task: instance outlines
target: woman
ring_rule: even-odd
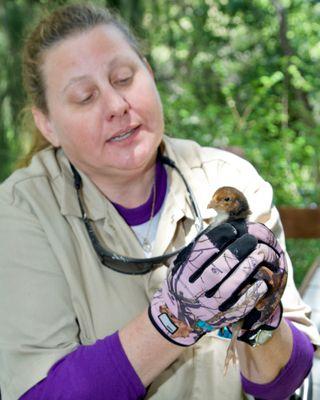
[[[277,211],[271,206],[272,190],[247,162],[226,152],[201,147],[190,141],[176,140],[163,136],[164,127],[161,103],[150,67],[127,30],[105,11],[84,6],[69,6],[56,11],[41,22],[26,42],[23,65],[25,85],[32,103],[32,112],[42,145],[38,147],[28,167],[17,171],[0,186],[0,236],[1,240],[0,289],[2,295],[0,309],[0,383],[3,399],[135,399],[145,397],[154,399],[243,398],[243,389],[262,398],[282,398],[293,392],[307,374],[312,364],[313,344],[319,344],[319,335],[307,317],[310,309],[303,304],[295,288],[290,267],[287,287],[282,299],[285,318],[278,300],[270,312],[262,305],[271,290],[258,265],[268,262],[274,293],[281,297],[287,269],[283,254],[273,235],[260,224],[225,224],[200,234],[202,227],[214,221],[216,213],[206,208],[214,191],[221,186],[233,186],[243,191],[250,204],[252,221],[261,221],[268,225],[283,243],[283,234]],[[223,327],[242,321],[237,343],[239,362],[223,374],[224,358],[229,341]],[[228,260],[232,260],[232,275],[225,273]],[[259,342],[256,335],[267,330],[269,334]],[[197,240],[184,247],[197,236]]]

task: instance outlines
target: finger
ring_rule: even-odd
[[[223,282],[241,262],[244,259],[253,252],[257,244],[257,240],[251,235],[245,234],[227,247],[227,249],[214,260],[204,265],[205,268],[199,279],[201,279],[205,288],[210,291],[207,295],[208,298],[216,291]]]
[[[259,301],[267,292],[268,288],[265,282],[261,280],[259,280],[249,287],[247,291],[240,297],[236,303],[226,310],[224,310],[219,307],[222,311],[227,312],[233,315],[237,320],[244,317],[251,312]]]
[[[236,239],[237,235],[237,231],[236,230],[231,224],[227,223],[223,223],[212,229],[207,229],[205,234],[215,247],[216,247],[220,250]]]
[[[202,273],[202,272],[219,254],[222,249],[223,249],[235,240],[237,236],[237,230],[229,224],[225,223],[220,225],[215,228],[208,230],[197,240],[188,260],[189,280],[191,283],[197,280]]]
[[[288,269],[286,257],[285,253],[282,249],[279,243],[271,230],[264,225],[260,223],[248,223],[247,225],[249,233],[256,237],[259,243],[264,243],[271,247],[275,251],[279,254],[279,269],[286,275]],[[284,277],[284,286],[286,281],[286,277]]]
[[[248,230],[246,221],[243,219],[239,219],[241,220],[236,220],[228,222],[237,230],[238,238],[246,233],[248,233]]]
[[[247,224],[248,232],[257,238],[259,242],[265,243],[271,247],[280,254],[284,252],[283,251],[276,238],[272,231],[266,226],[264,224],[258,223],[249,223]]]
[[[227,309],[231,305],[236,302],[242,289],[249,283],[250,279],[260,265],[269,265],[274,271],[278,265],[279,259],[278,254],[270,247],[264,244],[259,244],[243,261],[237,264],[218,282],[210,289],[206,293],[206,297],[218,296],[221,299],[227,299],[226,304]],[[255,280],[259,280],[259,276],[257,276]],[[208,279],[206,276],[204,279]]]
[[[214,296],[223,299],[227,299],[220,305],[219,309],[223,310],[228,308],[237,302],[243,291],[245,286],[249,284],[253,277],[257,280],[264,281],[268,288],[270,287],[268,283],[270,279],[268,274],[268,280],[263,279],[262,274],[256,275],[255,271],[263,264],[274,265],[276,266],[278,262],[278,255],[269,247],[263,244],[259,244],[255,250],[228,276],[228,278],[223,281],[218,289],[214,294],[212,290],[205,295]],[[271,274],[273,272],[269,269],[268,270]]]
[[[258,281],[248,288],[248,289],[238,300],[233,306],[228,309],[216,314],[215,316],[206,322],[211,325],[216,326],[222,323],[226,326],[233,323],[238,321],[243,318],[248,314],[254,309],[256,303],[264,296],[268,289],[264,281]]]

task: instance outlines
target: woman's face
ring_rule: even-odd
[[[122,33],[113,25],[100,25],[86,32],[77,34],[52,47],[44,56],[43,73],[46,89],[46,97],[49,111],[47,115],[36,109],[33,110],[35,121],[39,129],[54,146],[61,146],[71,162],[89,175],[125,173],[143,170],[154,157],[163,133],[163,117],[161,103],[150,68],[141,59],[129,44]]]

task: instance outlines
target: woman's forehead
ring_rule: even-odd
[[[110,70],[124,63],[132,61],[141,62],[140,57],[130,44],[125,36],[117,27],[110,25],[101,25],[87,31],[76,34],[60,42],[45,54],[43,68],[45,76],[49,77],[57,73],[60,75],[59,79],[63,77],[59,74],[68,75],[67,80],[73,79],[77,76],[86,75],[89,70],[93,71],[95,67],[99,67]]]
[[[133,54],[138,55],[125,36],[116,26],[110,24],[108,25],[100,25],[85,31],[76,33],[60,41],[46,52],[44,59],[45,63],[49,59],[61,56],[64,58],[73,57],[76,61],[77,57],[81,62],[86,55],[95,56],[101,56],[102,53],[105,58],[110,60],[111,65],[117,62],[121,55],[129,57]]]

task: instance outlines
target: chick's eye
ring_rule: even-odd
[[[225,197],[224,200],[225,202],[229,202],[231,200],[230,197]]]

